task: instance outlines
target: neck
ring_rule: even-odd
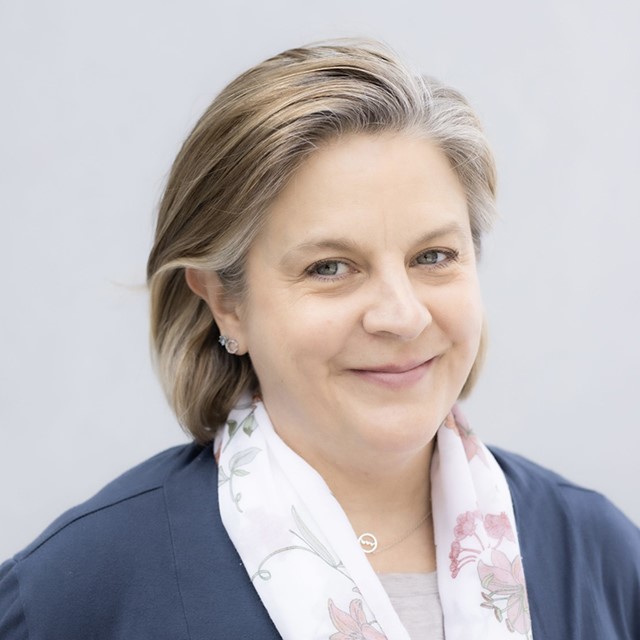
[[[343,467],[336,464],[312,463],[323,477],[354,525],[358,524],[365,527],[384,521],[390,517],[401,519],[404,515],[410,520],[415,520],[427,513],[430,497],[430,466],[433,448],[433,440],[420,452],[391,464],[387,458],[384,463],[367,470],[359,469],[353,465]]]
[[[357,537],[366,532],[374,534],[383,552],[366,555],[376,572],[428,572],[436,569],[431,517],[425,518],[430,511],[430,467],[433,445],[433,440],[422,452],[396,464],[385,464],[368,471],[359,470],[352,465],[346,468],[336,465],[311,464],[324,478],[332,492],[343,508]]]
[[[361,442],[353,446],[345,445],[344,439],[335,442],[330,438],[311,443],[305,440],[288,438],[286,431],[277,430],[280,437],[322,476],[329,488],[344,510],[357,537],[366,532],[374,534],[382,548],[394,545],[378,555],[374,553],[367,556],[375,570],[381,572],[427,572],[435,569],[435,550],[433,545],[432,522],[430,517],[414,530],[430,510],[430,466],[435,443],[434,437],[422,448],[409,451],[391,447],[377,448],[363,446]],[[396,545],[394,543],[410,531],[411,535]]]

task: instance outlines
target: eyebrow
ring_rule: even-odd
[[[285,253],[281,262],[285,262],[293,258],[296,254],[311,250],[317,250],[321,249],[334,251],[345,252],[356,251],[360,246],[350,238],[323,238],[321,237],[316,240],[312,239],[295,246]],[[454,234],[464,239],[469,238],[469,229],[457,222],[452,222],[427,232],[415,241],[415,245],[428,244],[441,237]]]

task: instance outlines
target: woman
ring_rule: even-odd
[[[601,496],[579,488],[515,455],[485,448],[471,433],[454,403],[472,388],[483,350],[483,315],[476,268],[482,237],[494,218],[495,165],[478,121],[461,95],[435,81],[414,75],[386,49],[374,43],[350,42],[293,49],[256,66],[230,84],[203,115],[176,158],[160,209],[155,242],[148,262],[153,340],[160,375],[175,412],[196,442],[162,453],[119,478],[92,499],[62,516],[36,542],[3,565],[0,574],[0,637],[5,638],[302,638],[363,639],[474,638],[640,638],[640,532]]]

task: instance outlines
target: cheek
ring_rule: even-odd
[[[330,366],[333,359],[342,352],[352,330],[353,318],[346,305],[335,300],[322,300],[304,297],[293,300],[287,296],[278,296],[276,291],[273,296],[255,295],[245,309],[243,325],[249,351],[258,376],[263,375],[296,378],[303,374],[310,375],[314,368]]]
[[[345,339],[353,330],[354,324],[357,320],[357,315],[349,301],[342,298],[331,298],[308,295],[292,300],[285,297],[279,301],[279,329],[282,337],[288,341],[294,340],[300,349],[304,349],[305,345],[311,350],[326,348]]]
[[[345,311],[345,305],[324,305],[313,304],[298,309],[295,315],[295,322],[291,323],[282,338],[290,347],[295,365],[301,376],[323,377],[327,375],[337,367],[343,353],[349,349],[353,332],[353,320]]]
[[[438,313],[438,322],[454,343],[468,345],[470,351],[476,352],[482,330],[484,313],[479,286],[475,278],[461,283],[445,292],[437,305]]]

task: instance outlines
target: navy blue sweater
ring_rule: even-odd
[[[119,477],[87,502],[65,513],[28,547],[0,566],[0,640],[199,640],[276,639],[280,637],[260,601],[221,522],[217,502],[217,470],[210,448],[192,444],[165,451]],[[640,640],[640,531],[601,495],[576,486],[519,456],[492,449],[506,476],[512,492],[528,589],[535,640]]]

